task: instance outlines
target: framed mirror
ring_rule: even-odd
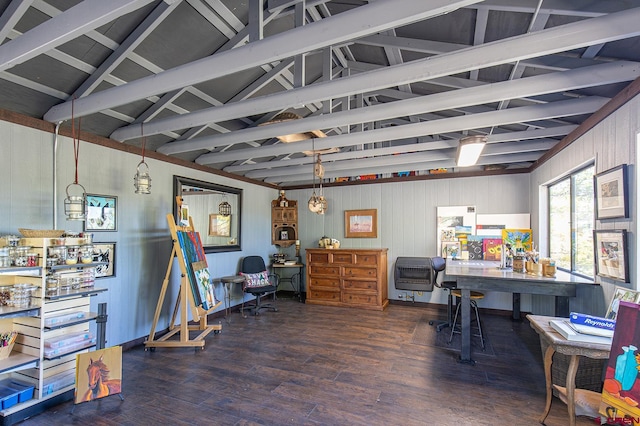
[[[241,251],[241,217],[242,189],[235,188],[174,175],[174,199],[178,196],[182,197],[182,211],[178,212],[178,206],[174,203],[174,217],[179,225],[181,220],[186,220],[188,225],[188,217],[191,217],[195,231],[199,232],[204,249],[206,253],[234,251]]]

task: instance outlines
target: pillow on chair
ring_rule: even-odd
[[[252,274],[248,273],[244,273],[240,272],[240,276],[241,275],[245,277],[245,288],[256,287],[261,287],[270,285],[268,271],[265,270],[261,272]]]

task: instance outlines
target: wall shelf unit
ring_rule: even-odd
[[[271,205],[272,225],[272,244],[282,247],[288,247],[294,245],[298,237],[298,216],[297,201],[293,200],[285,200],[277,199],[272,201]]]
[[[66,264],[55,264],[49,259],[51,248],[60,247],[60,239],[39,238],[22,238],[20,243],[38,254],[39,264],[49,266],[0,268],[0,285],[30,284],[36,288],[32,293],[29,306],[0,306],[0,332],[16,331],[18,335],[13,350],[7,359],[0,360],[0,380],[9,379],[34,387],[33,398],[20,402],[0,410],[0,425],[11,425],[40,412],[50,406],[73,398],[75,386],[75,354],[89,350],[96,346],[96,337],[90,334],[90,323],[99,317],[90,310],[90,297],[108,290],[94,287],[94,269],[105,262]],[[68,291],[45,292],[47,281],[53,274],[61,274],[66,277],[84,277],[74,282]],[[64,346],[54,354],[46,346],[51,339],[63,340],[75,334],[85,334],[91,338]],[[50,324],[53,319],[74,312],[83,317]],[[68,378],[64,385],[53,390],[49,385],[62,375]],[[65,245],[82,246],[83,240],[76,238],[66,238]]]

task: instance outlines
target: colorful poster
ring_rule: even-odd
[[[114,346],[90,352],[81,353],[76,356],[76,377],[75,404],[86,402],[121,393],[122,389],[122,346]]]
[[[526,252],[532,250],[533,246],[532,229],[502,229],[502,239],[503,243],[511,245],[512,250],[516,251],[520,249]]]
[[[640,346],[640,305],[635,303],[620,301],[613,338],[609,360],[606,368],[600,407],[599,412],[607,418],[607,424],[640,424],[640,382],[639,378],[640,356],[639,350]],[[632,419],[631,423],[618,423],[618,421],[625,421],[625,417]]]
[[[484,238],[483,241],[483,250],[484,260],[499,261],[501,260],[501,254],[502,238]]]

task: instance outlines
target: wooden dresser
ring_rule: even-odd
[[[307,288],[306,303],[350,307],[375,310],[383,310],[388,304],[388,293],[387,249],[306,249],[307,271]]]

